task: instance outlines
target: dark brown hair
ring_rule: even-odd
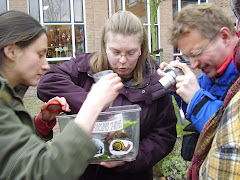
[[[33,18],[33,17],[25,13],[18,11],[7,11],[1,14],[0,15],[0,65],[5,62],[4,61],[5,57],[4,53],[3,48],[7,46],[7,45],[14,44],[18,45],[20,48],[24,48],[28,46],[36,40],[43,33],[47,34],[45,29],[40,25],[38,21]]]

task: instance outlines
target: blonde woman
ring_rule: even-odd
[[[90,165],[80,179],[103,180],[152,180],[153,176],[152,167],[159,161],[172,151],[174,145],[176,140],[176,118],[171,96],[161,85],[158,81],[160,77],[155,70],[157,65],[151,58],[149,53],[147,35],[142,23],[139,18],[130,12],[126,11],[120,11],[113,15],[105,24],[101,36],[100,50],[95,53],[82,53],[76,54],[76,58],[72,58],[69,62],[66,62],[59,66],[53,65],[49,71],[42,78],[38,87],[38,94],[41,99],[45,101],[55,96],[64,96],[67,100],[71,108],[71,113],[76,113],[78,108],[82,105],[94,81],[92,77],[93,74],[103,70],[112,70],[121,77],[124,84],[124,88],[120,90],[118,96],[112,105],[119,106],[137,104],[141,107],[140,118],[140,141],[138,155],[135,160],[130,162],[124,161],[118,161],[106,163],[102,163],[99,165]]]

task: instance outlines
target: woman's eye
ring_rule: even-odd
[[[131,51],[129,51],[128,54],[129,55],[131,56],[136,54],[138,52],[135,50]]]
[[[135,53],[136,52],[131,52],[127,54],[131,56],[134,55]]]
[[[39,54],[40,59],[41,58],[47,55],[45,54]]]
[[[119,55],[121,53],[119,52],[113,52],[114,55]]]

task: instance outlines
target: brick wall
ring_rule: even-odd
[[[108,18],[108,0],[85,0],[86,28],[85,30],[86,36],[87,52],[93,52],[98,50],[99,48],[101,31],[104,24]],[[168,39],[170,37],[169,33],[169,29],[172,24],[173,15],[172,12],[172,0],[166,0],[161,2],[159,7],[160,9],[160,45],[163,50],[163,60],[167,62],[173,60],[173,48],[170,43]],[[9,0],[9,4],[10,10],[17,10],[25,12],[28,12],[27,6],[28,0]],[[235,18],[231,10],[230,5],[230,0],[209,0],[209,3],[213,3],[223,8],[227,15],[229,15],[235,23]]]
[[[85,9],[86,15],[86,28],[87,42],[87,46],[88,52],[93,52],[98,50],[100,46],[100,37],[102,28],[104,24],[108,18],[108,1],[104,0],[87,0],[87,3],[85,3],[86,11]]]
[[[26,12],[28,12],[28,8],[27,7],[28,1],[26,0],[9,0],[9,10],[16,10],[24,12],[28,13]]]
[[[162,2],[161,2],[159,6],[160,14],[160,45],[162,49],[163,47],[163,60],[160,61],[163,62],[161,61],[169,62],[173,60],[173,48],[169,41],[170,34],[169,33],[169,29],[172,25],[173,14],[172,5],[172,0],[167,0]]]

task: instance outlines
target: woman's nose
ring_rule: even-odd
[[[121,55],[121,58],[119,60],[120,63],[124,63],[127,62],[127,58],[126,55]]]
[[[42,68],[45,72],[46,71],[50,69],[50,67],[46,58],[43,60]]]

